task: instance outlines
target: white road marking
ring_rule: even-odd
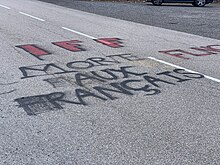
[[[19,12],[20,14],[33,18],[43,22],[44,21],[46,21],[42,19],[28,14],[27,13]]]
[[[0,4],[0,8],[1,7],[8,9],[12,9],[8,7]]]
[[[98,38],[93,37],[88,35],[74,30],[64,27],[61,27],[64,29],[71,32],[84,36],[90,38],[94,40]]]
[[[202,75],[206,78],[216,82],[220,83],[220,80],[216,78],[214,78],[210,76],[208,76],[204,74],[194,71],[190,70],[180,66],[166,62],[162,60],[157,59],[153,57],[148,57],[149,59],[165,64],[179,69],[183,69],[188,72],[201,74]]]

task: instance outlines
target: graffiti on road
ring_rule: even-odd
[[[70,90],[65,90],[63,89],[59,92],[54,92],[46,94],[23,97],[14,100],[25,110],[28,115],[37,115],[46,112],[64,109],[66,104],[67,105],[86,106],[94,104],[98,101],[105,102],[103,101],[114,100],[128,96],[132,96],[136,94],[140,94],[144,97],[156,95],[162,92],[161,89],[167,85],[174,86],[180,83],[197,79],[203,78],[204,76],[200,74],[187,72],[181,69],[176,69],[169,71],[158,72],[153,75],[149,74],[147,70],[142,68],[141,69],[135,66],[127,65],[128,62],[141,61],[146,60],[130,54],[121,54],[117,55],[113,55],[105,57],[92,57],[82,61],[75,61],[67,63],[65,67],[49,64],[43,65],[41,69],[35,66],[21,67],[20,69],[23,75],[22,79],[27,79],[32,77],[45,76],[52,74],[60,74],[60,77],[46,78],[43,81],[50,84],[52,88],[70,87]],[[50,74],[48,70],[51,66]],[[102,69],[97,69],[98,67],[102,67]]]
[[[190,50],[184,50],[180,49],[168,50],[158,51],[163,54],[168,55],[179,58],[184,59],[191,59],[187,56],[204,56],[215,55],[220,53],[220,45],[208,45],[208,46],[192,47],[191,46]]]

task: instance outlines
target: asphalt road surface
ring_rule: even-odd
[[[211,38],[220,39],[220,4],[210,4],[203,8],[197,8],[192,6],[192,4],[166,4],[166,3],[161,6],[152,6],[151,2],[143,3],[132,3],[98,2],[81,1],[71,0],[40,0],[42,1],[51,3],[70,8],[80,10],[97,14],[110,17],[121,19],[138,23],[160,27],[188,33],[194,34]]]
[[[58,6],[51,4],[33,0],[0,0],[0,57],[1,61],[0,82],[0,164],[13,165],[102,165],[106,164],[143,165],[183,164],[188,165],[218,165],[220,161],[220,140],[219,136],[220,120],[220,64],[220,40],[165,29],[107,17]]]

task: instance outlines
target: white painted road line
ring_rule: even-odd
[[[8,9],[12,9],[8,7],[0,4],[0,7]]]
[[[202,75],[206,78],[216,82],[220,83],[220,80],[212,77],[210,76],[208,76],[204,74],[194,71],[190,70],[180,66],[166,62],[162,60],[157,59],[153,57],[147,57],[150,59],[158,62],[161,63],[174,67],[180,69],[184,69],[186,71],[193,73],[197,73]]]
[[[44,21],[46,21],[42,19],[28,14],[27,13],[19,12],[21,14],[35,19],[43,22]]]
[[[98,38],[93,37],[88,35],[74,30],[64,27],[61,27],[64,29],[71,32],[84,36],[90,38],[94,40]]]

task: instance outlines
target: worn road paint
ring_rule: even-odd
[[[8,7],[6,7],[8,6],[2,5],[0,3],[0,7],[7,9],[12,9]]]
[[[77,43],[81,43],[81,41],[76,40],[73,40],[69,41],[55,42],[51,43],[62,48],[73,52],[84,51],[86,50],[82,48],[81,49],[81,45]]]
[[[31,78],[41,76],[46,76],[58,74],[62,76],[47,77],[43,80],[45,83],[49,83],[54,88],[62,88],[62,91],[58,92],[22,97],[15,99],[16,102],[25,110],[28,115],[37,115],[42,113],[64,109],[66,104],[81,106],[86,106],[96,102],[97,101],[105,101],[118,99],[127,96],[131,96],[136,94],[140,94],[144,97],[156,95],[161,93],[163,88],[169,85],[174,86],[186,81],[190,81],[194,79],[200,79],[205,77],[201,74],[189,72],[183,69],[176,69],[159,72],[149,75],[148,70],[141,68],[138,69],[134,66],[127,65],[127,62],[141,61],[147,59],[139,58],[130,54],[117,54],[103,57],[91,57],[84,60],[69,62],[63,65],[57,65],[52,63],[34,66],[22,67],[19,68],[23,75],[22,79],[27,78]],[[71,90],[66,91],[65,87],[72,87]],[[93,69],[100,67],[102,69]],[[67,75],[66,73],[72,73]]]
[[[106,58],[99,57],[95,57],[87,58],[86,60],[76,61],[69,62],[64,65],[66,66],[57,65],[59,64],[52,63],[37,65],[27,66],[21,67],[19,68],[23,75],[24,76],[20,78],[22,79],[35,77],[42,76],[47,76],[53,74],[53,75],[58,74],[62,74],[78,72],[82,70],[92,69],[97,67],[114,65],[115,64],[120,64],[124,62],[125,61],[129,61],[129,62],[133,61],[146,60],[142,58],[139,58],[136,56],[129,54],[117,54],[115,55],[111,55],[104,57]]]
[[[40,56],[52,54],[48,52],[49,51],[44,50],[41,48],[40,48],[33,44],[29,44],[27,45],[23,45],[15,46],[19,48],[20,48],[33,55],[37,58],[41,60],[42,60],[40,57]]]
[[[119,44],[123,43],[119,41],[122,39],[116,38],[98,38],[82,33],[65,27],[61,27],[64,29],[71,32],[81,35],[94,40],[95,41],[101,43],[110,47],[115,48],[123,47],[123,46]]]
[[[185,57],[183,57],[187,55],[194,56],[204,56],[215,55],[219,53],[220,53],[220,49],[215,47],[220,47],[220,45],[208,45],[206,46],[194,47],[188,48],[191,50],[185,50],[179,49],[167,50],[159,51],[159,53],[164,53],[162,54],[168,55],[179,58],[184,59],[189,59],[191,58]]]
[[[21,14],[35,19],[43,22],[46,21],[42,19],[31,15],[23,12],[18,12]]]
[[[171,66],[175,68],[182,69],[188,72],[200,74],[204,76],[206,78],[216,82],[220,83],[220,80],[216,78],[214,78],[210,76],[208,76],[204,74],[194,71],[190,70],[180,66],[166,62],[162,60],[157,59],[153,57],[148,57],[149,59],[165,64]]]
[[[119,48],[124,46],[120,45],[123,43],[119,40],[122,40],[118,38],[99,38],[101,39],[96,39],[95,41],[103,44],[113,48]]]
[[[94,37],[80,32],[67,28],[65,27],[63,27],[61,28],[71,32],[81,35],[94,40],[98,38],[96,38]]]
[[[18,98],[14,100],[25,110],[28,115],[37,115],[42,113],[64,109],[66,104],[80,106],[87,106],[92,103],[95,103],[97,106],[97,100],[102,101],[108,101],[123,98],[126,96],[132,96],[136,94],[140,94],[144,97],[156,95],[160,94],[165,86],[170,85],[174,86],[178,84],[183,82],[188,81],[195,79],[200,79],[204,77],[204,76],[197,73],[188,72],[182,69],[175,69],[171,71],[166,71],[160,72],[155,75],[151,75],[145,70],[140,71],[136,71],[135,66],[125,66],[116,68],[115,66],[105,68],[104,70],[85,72],[79,72],[73,75],[70,80],[62,77],[50,78],[43,81],[50,83],[53,87],[57,88],[61,87],[62,83],[66,81],[64,86],[70,84],[73,88],[69,91],[64,91],[51,93]]]

